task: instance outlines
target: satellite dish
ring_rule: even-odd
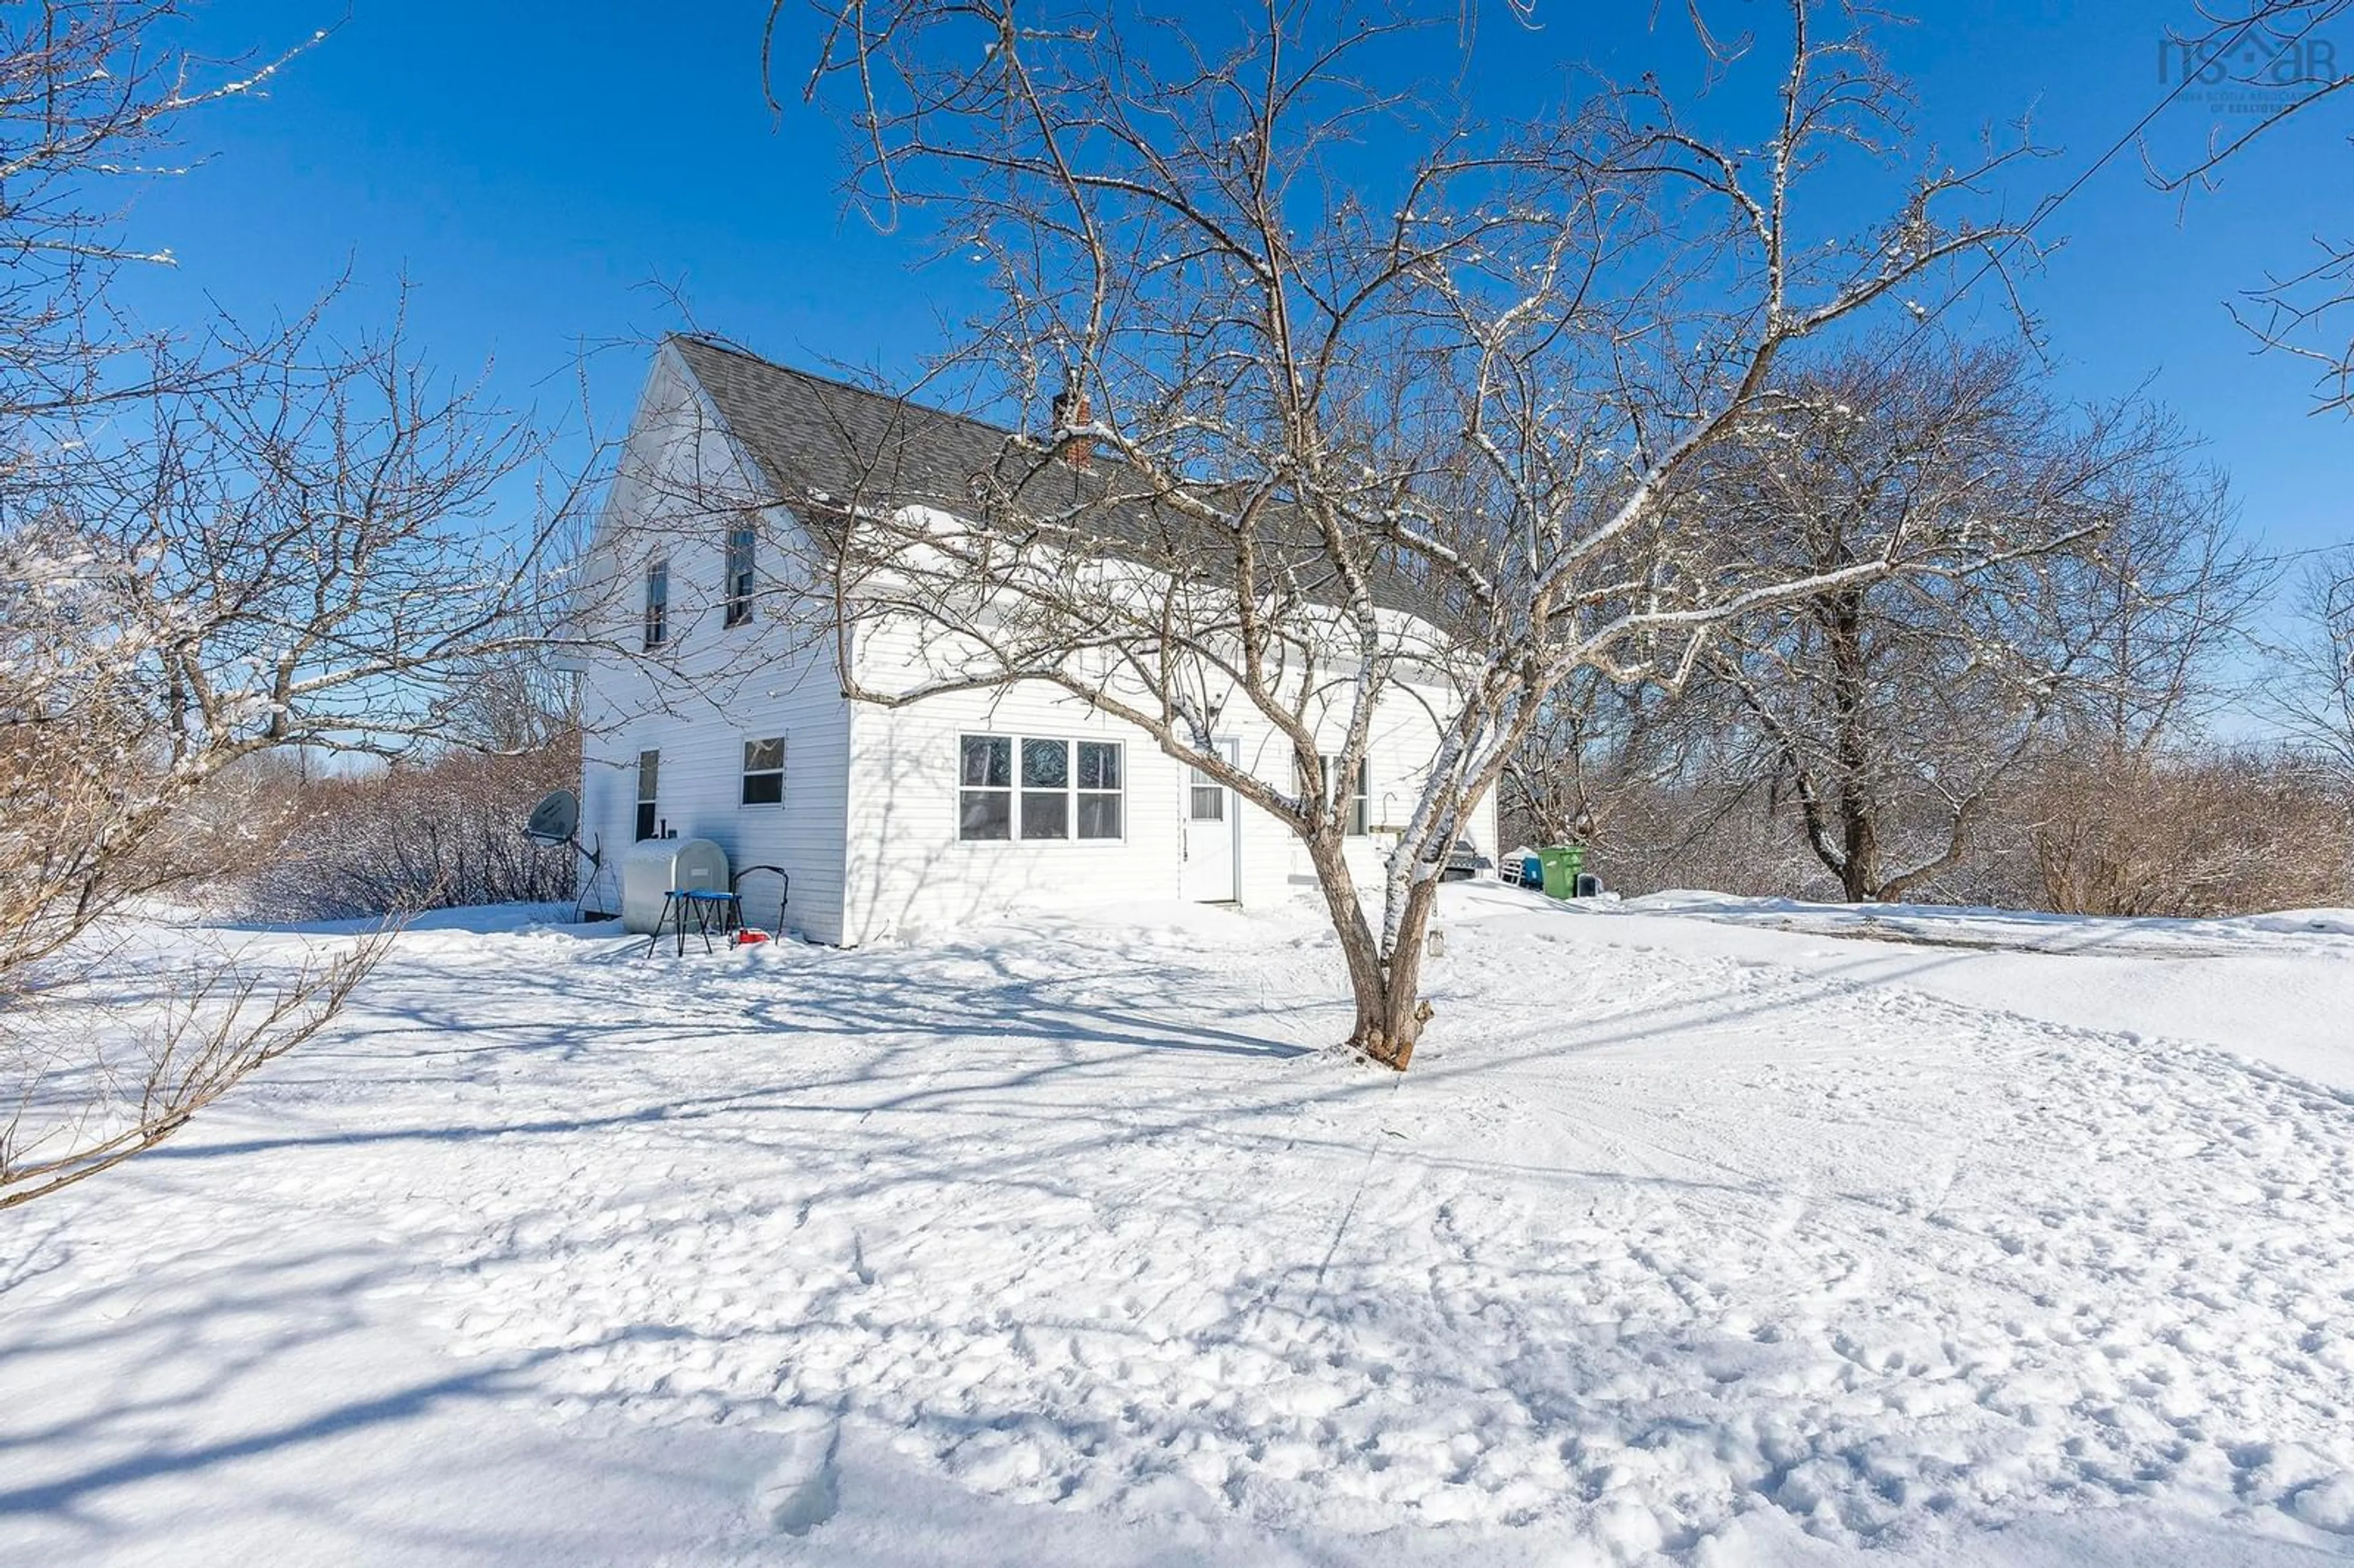
[[[572,842],[578,825],[579,810],[578,797],[570,789],[557,789],[546,796],[533,808],[524,830],[525,837],[546,846]]]
[[[600,837],[585,846],[578,841],[579,800],[574,790],[558,789],[544,797],[533,809],[522,832],[527,840],[542,847],[570,846],[577,854],[589,863],[588,878],[578,883],[575,913],[576,922],[584,916],[587,903],[603,866]]]

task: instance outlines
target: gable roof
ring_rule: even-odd
[[[706,338],[677,335],[668,341],[729,429],[758,466],[775,498],[836,548],[848,507],[930,506],[959,516],[973,516],[981,485],[989,483],[1034,516],[1051,517],[1101,543],[1107,552],[1155,568],[1219,578],[1229,559],[1230,539],[1214,528],[1157,503],[1117,460],[1083,468],[1050,456],[1013,449],[1004,427],[769,361]],[[1260,550],[1287,563],[1313,600],[1341,601],[1339,574],[1318,537],[1275,514],[1261,528]],[[1437,621],[1428,592],[1388,565],[1371,572],[1375,603]]]
[[[973,507],[975,477],[997,469],[1010,433],[1004,429],[853,384],[782,366],[707,339],[678,335],[670,343],[737,440],[749,451],[781,503],[797,509],[812,499],[846,503],[870,497],[874,504],[933,506],[962,514]],[[1084,499],[1080,471],[1068,464],[1055,464],[1073,485],[1068,501]]]

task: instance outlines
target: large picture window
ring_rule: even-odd
[[[744,741],[740,803],[747,806],[780,804],[783,799],[785,773],[785,739],[781,737]]]
[[[1124,835],[1124,756],[1120,743],[970,734],[960,737],[959,838],[970,841],[1117,841]]]

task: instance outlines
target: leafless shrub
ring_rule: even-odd
[[[159,47],[166,0],[52,0],[0,17],[0,1025],[11,1040],[5,1099],[43,1111],[37,1134],[11,1133],[10,1202],[47,1193],[171,1134],[197,1107],[322,1025],[382,948],[364,940],[266,995],[227,956],[175,973],[179,1008],[121,1095],[98,1019],[83,1013],[81,1071],[43,1017],[103,959],[110,922],[231,873],[269,844],[274,823],[236,810],[264,778],[264,758],[333,752],[386,756],[445,734],[452,694],[506,651],[540,645],[557,584],[547,569],[575,515],[561,493],[518,528],[497,527],[488,499],[538,460],[542,446],[525,424],[415,364],[399,330],[336,342],[318,312],[258,335],[221,321],[183,335],[133,329],[111,302],[115,270],[169,260],[126,244],[109,189],[174,167],[162,152],[188,111],[245,91],[271,69],[222,72]],[[88,1115],[58,1114],[58,1090],[96,1092]]]
[[[385,770],[313,779],[301,789],[279,853],[250,879],[250,907],[264,918],[332,919],[508,902],[556,902],[573,895],[576,857],[570,848],[535,846],[519,831],[533,805],[549,790],[575,786],[578,776],[578,745],[572,741],[514,754],[444,751],[426,758],[401,758]]]
[[[2030,835],[2045,906],[2062,913],[2115,916],[2211,916],[2342,904],[2354,899],[2354,799],[2325,770],[2296,753],[2242,749],[2187,753],[2074,753],[2045,761],[2024,795],[2035,820]]]
[[[192,963],[165,971],[161,1021],[153,1007],[109,1010],[69,996],[45,996],[43,1008],[0,1011],[0,1081],[14,1086],[14,1099],[0,1113],[0,1211],[28,1202],[108,1170],[165,1139],[250,1073],[312,1038],[334,1017],[381,955],[392,934],[389,926],[270,985],[230,960]],[[116,1054],[92,1053],[92,1042],[110,1043]],[[20,971],[14,980],[24,998],[27,977]]]

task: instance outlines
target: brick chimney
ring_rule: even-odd
[[[1055,428],[1059,429],[1091,422],[1091,408],[1086,394],[1066,378],[1063,390],[1057,393],[1052,402],[1052,418]],[[1064,442],[1060,455],[1072,468],[1084,471],[1091,468],[1095,451],[1095,441],[1079,438]]]

